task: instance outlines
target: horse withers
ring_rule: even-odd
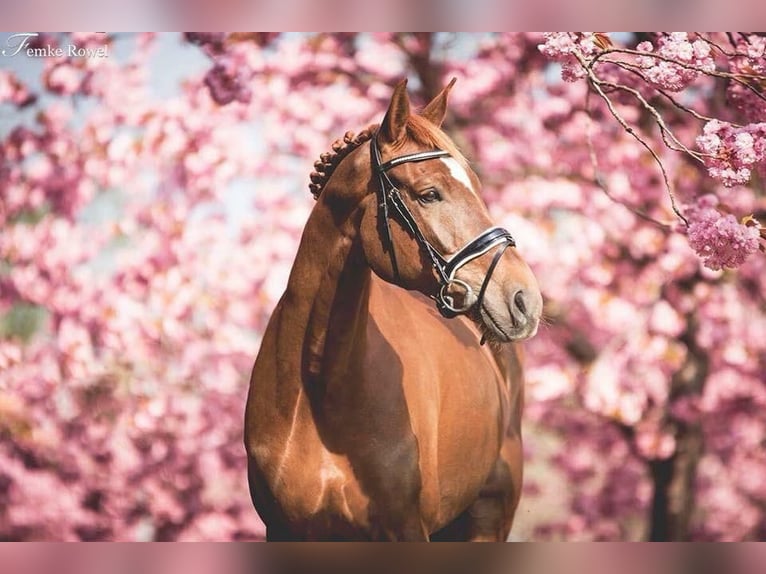
[[[395,89],[383,122],[354,135],[350,132],[316,162],[310,187],[317,201],[305,227],[286,289],[270,319],[253,369],[245,416],[245,440],[251,496],[272,540],[506,540],[520,495],[523,463],[520,424],[523,399],[523,379],[519,342],[536,334],[543,302],[535,279],[507,230],[493,226],[480,196],[480,182],[456,146],[440,128],[454,80],[419,113],[412,114],[404,80]]]

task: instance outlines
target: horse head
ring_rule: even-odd
[[[365,261],[381,279],[411,290],[417,290],[434,299],[440,312],[447,317],[465,313],[481,327],[487,339],[503,342],[525,339],[536,334],[542,309],[542,297],[534,275],[521,257],[509,232],[493,225],[486,207],[481,198],[481,182],[454,143],[440,128],[446,113],[448,96],[455,79],[418,113],[412,113],[405,79],[396,86],[382,123],[359,137],[369,140],[369,145],[354,144],[354,152],[338,169],[342,185],[332,185],[333,191],[323,196],[325,201],[348,205],[350,198],[361,238]]]

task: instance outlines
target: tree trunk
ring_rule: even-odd
[[[675,419],[666,411],[667,425],[675,429],[676,451],[669,459],[648,461],[653,484],[653,497],[650,513],[648,537],[652,541],[685,541],[690,539],[690,525],[695,506],[694,486],[696,478],[697,467],[704,450],[703,432],[699,421],[688,422]],[[702,394],[709,369],[709,361],[706,351],[697,345],[696,334],[698,325],[696,317],[692,312],[686,315],[686,329],[679,339],[687,346],[687,356],[685,362],[672,378],[668,405],[681,398],[698,397]]]
[[[700,426],[696,424],[679,430],[676,437],[677,447],[676,453],[670,459],[649,461],[649,465],[654,488],[649,529],[649,541],[689,541],[689,528],[695,505],[694,485],[697,467],[703,451],[703,438]]]

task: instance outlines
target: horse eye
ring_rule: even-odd
[[[442,199],[438,191],[433,189],[429,189],[429,190],[422,194],[418,196],[418,201],[422,204],[433,203]]]

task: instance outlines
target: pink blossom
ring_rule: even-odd
[[[62,130],[66,127],[67,122],[69,122],[73,115],[73,111],[72,107],[68,102],[56,101],[42,111],[39,119],[45,124],[47,128],[54,132]]]
[[[702,152],[706,154],[705,161],[711,176],[722,181],[727,186],[746,183],[750,178],[753,168],[764,163],[766,159],[766,124],[750,124],[741,128],[736,128],[730,124],[716,120],[711,120],[706,124],[702,134],[697,137],[697,144]]]
[[[718,199],[710,195],[701,197],[696,205],[692,206],[688,209],[689,226],[687,232],[689,243],[710,269],[718,270],[724,267],[737,267],[743,263],[747,257],[758,250],[759,244],[759,229],[755,226],[747,226],[739,223],[733,215],[720,213],[715,207]]]
[[[65,377],[75,384],[86,384],[86,379],[93,372],[95,359],[90,335],[85,327],[68,318],[64,318],[59,327],[57,335],[57,343],[59,351],[64,358]]]
[[[211,96],[218,105],[226,105],[236,100],[243,103],[249,103],[251,96],[250,90],[247,86],[247,80],[240,73],[221,63],[217,63],[207,74],[205,78],[205,84],[209,88]]]
[[[700,70],[709,72],[715,70],[715,65],[709,44],[701,39],[690,41],[686,32],[675,32],[668,35],[661,36],[657,41],[657,48],[649,41],[642,42],[637,46],[637,50],[650,54],[656,54],[669,60],[649,56],[641,56],[638,61],[643,70],[643,74],[651,83],[660,88],[671,91],[679,91],[685,88],[700,76]]]
[[[18,79],[12,72],[0,70],[0,104],[10,102],[19,107],[24,107],[33,103],[37,99]]]
[[[710,120],[705,126],[701,135],[697,137],[697,143],[701,151],[707,155],[704,159],[711,177],[718,179],[728,186],[747,183],[754,168],[763,165],[766,160],[766,123],[752,124],[739,128],[727,123],[716,120]]]
[[[530,371],[527,375],[527,383],[530,389],[531,395],[537,401],[544,401],[558,398],[564,395],[571,389],[573,378],[570,373],[562,372],[561,369],[554,367],[542,367]]]
[[[184,36],[190,43],[204,46],[209,45],[213,45],[220,49],[226,35],[225,33],[205,33],[199,32],[197,33],[185,33]]]
[[[545,33],[545,43],[538,46],[539,51],[548,57],[562,63],[562,78],[568,82],[573,82],[585,77],[586,73],[576,56],[587,58],[597,52],[598,48],[592,33]]]
[[[22,350],[18,345],[11,342],[0,341],[0,369],[5,370],[20,362],[22,357]]]
[[[639,424],[636,430],[636,445],[641,455],[647,459],[651,460],[660,459],[666,459],[673,455],[676,449],[676,442],[675,438],[672,434],[657,427],[656,423]]]
[[[672,337],[677,337],[683,329],[684,325],[682,318],[676,310],[665,300],[660,300],[653,307],[649,321],[650,328],[655,332]]]
[[[71,94],[77,91],[81,84],[81,74],[73,65],[66,63],[59,63],[51,67],[46,79],[46,87],[54,93],[65,94]]]
[[[751,34],[744,37],[738,34],[737,45],[738,56],[731,59],[730,66],[732,72],[740,72],[748,74],[766,74],[766,39],[756,34]],[[727,88],[727,95],[729,100],[742,114],[747,121],[756,122],[766,122],[766,102],[747,85],[732,81]]]

